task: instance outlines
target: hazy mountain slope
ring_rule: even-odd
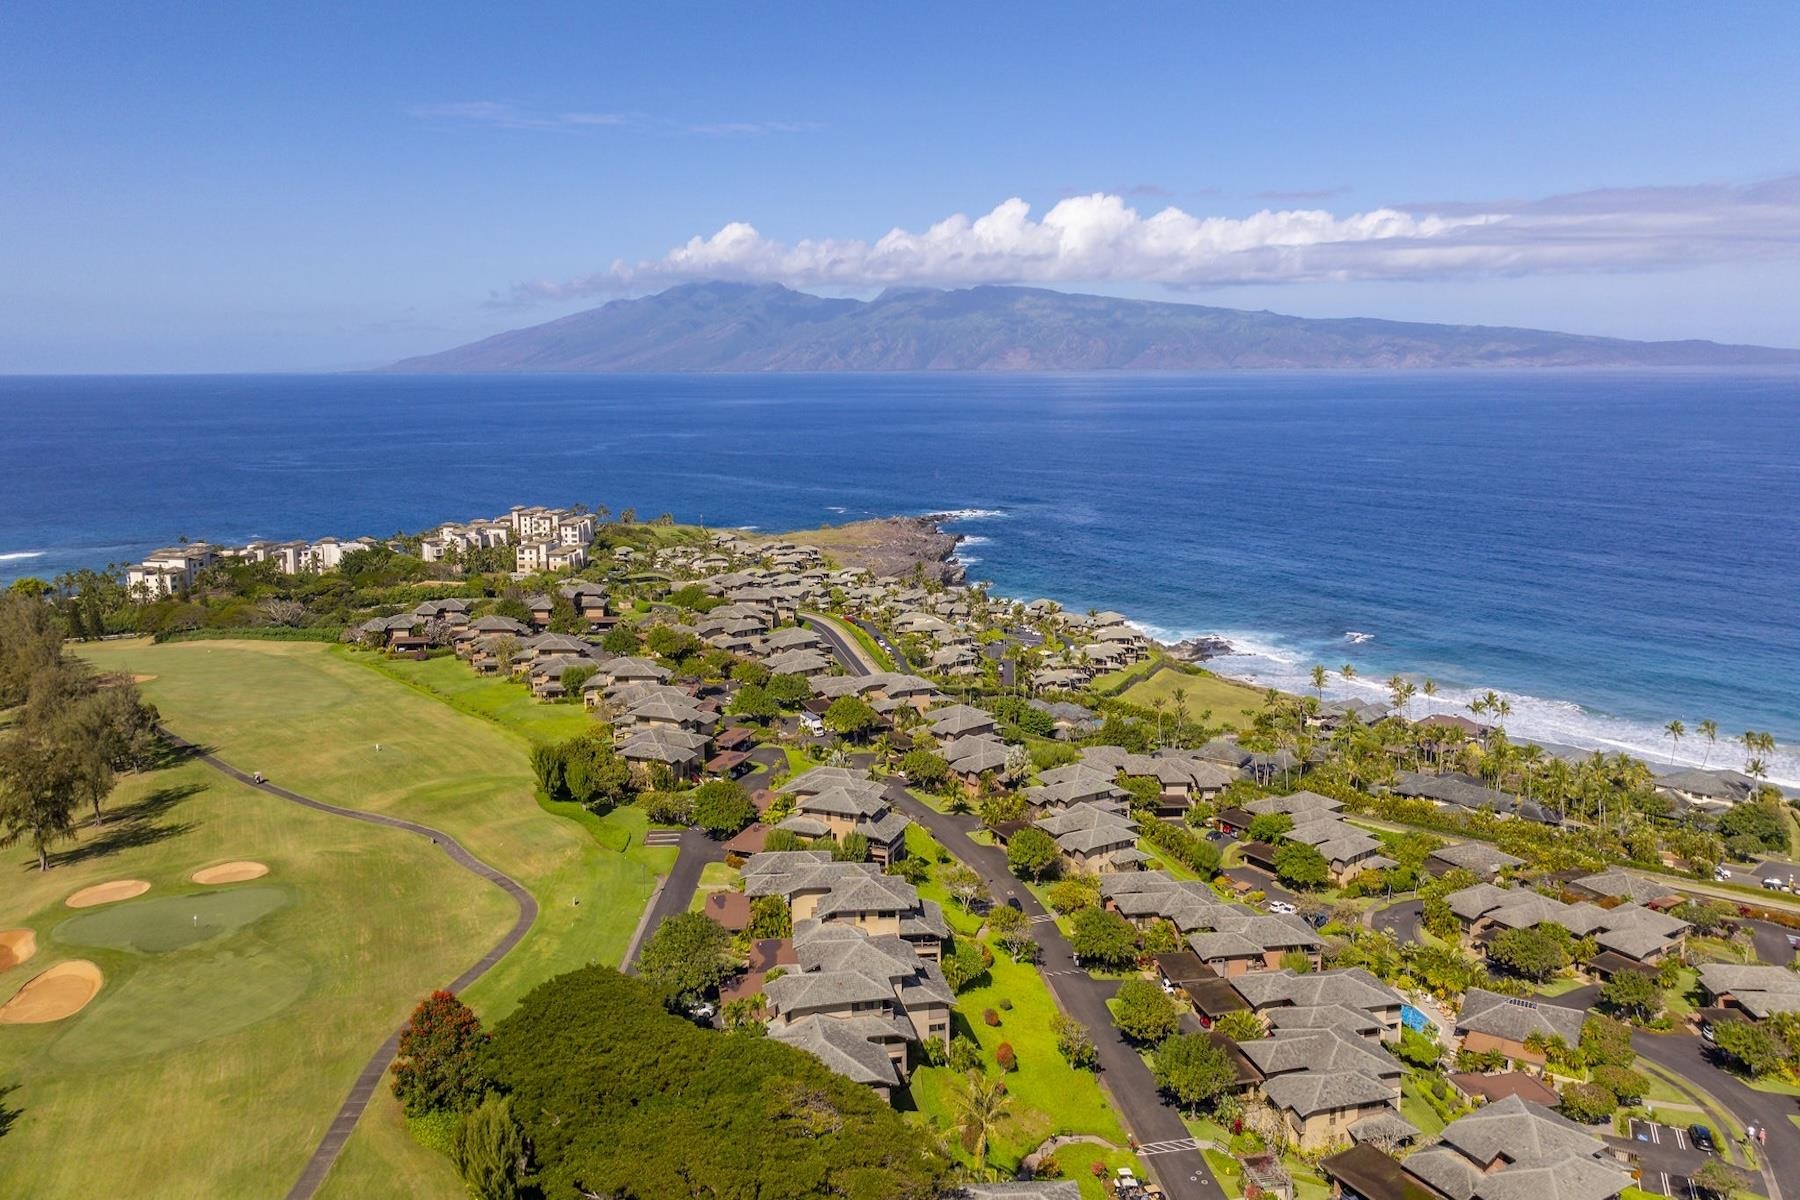
[[[678,286],[655,296],[612,302],[595,309],[395,364],[388,370],[406,372],[581,372],[1199,369],[1214,368],[1366,368],[1610,366],[1699,366],[1800,364],[1800,351],[1725,345],[1705,341],[1641,342],[1499,327],[1433,325],[1359,318],[1323,320],[1213,307],[1079,295],[1029,288],[895,289],[869,301],[823,299],[775,285],[705,283]]]

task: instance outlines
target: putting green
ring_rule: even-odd
[[[185,896],[168,896],[103,909],[64,921],[51,934],[57,942],[75,946],[132,951],[143,954],[159,954],[191,947],[243,929],[293,901],[291,890],[278,886],[259,886]]]
[[[313,984],[313,970],[306,961],[265,945],[195,953],[140,969],[119,988],[106,990],[50,1049],[51,1056],[67,1064],[87,1064],[148,1056],[226,1035],[276,1015],[305,996]]]

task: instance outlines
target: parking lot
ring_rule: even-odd
[[[1673,1200],[1700,1200],[1700,1193],[1690,1177],[1711,1156],[1694,1146],[1685,1127],[1633,1118],[1629,1122],[1628,1148],[1637,1158],[1641,1174],[1639,1185],[1642,1190],[1669,1197]],[[1610,1139],[1623,1143],[1627,1139]]]

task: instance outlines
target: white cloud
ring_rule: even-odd
[[[1257,283],[1470,277],[1477,275],[1668,269],[1705,263],[1791,255],[1800,250],[1800,175],[1743,188],[1712,186],[1604,190],[1531,201],[1402,205],[1339,216],[1322,209],[1266,209],[1245,217],[1196,216],[1171,205],[1146,217],[1119,195],[1101,193],[1065,198],[1035,220],[1024,200],[1012,197],[981,217],[954,214],[919,232],[896,228],[876,239],[809,238],[785,244],[765,237],[750,223],[731,222],[709,237],[696,236],[658,259],[614,262],[608,269],[573,279],[518,284],[512,289],[515,300],[556,299],[641,290],[684,280],[724,278],[843,290],[865,290],[895,284],[965,286],[988,283],[1094,284],[1149,283],[1181,288]]]

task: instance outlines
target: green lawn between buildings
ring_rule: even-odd
[[[1,865],[0,928],[32,925],[44,947],[35,959],[0,976],[4,996],[45,966],[78,953],[102,966],[108,985],[83,1014],[53,1025],[0,1027],[0,1058],[24,1116],[0,1145],[0,1174],[32,1196],[92,1195],[130,1177],[134,1196],[259,1195],[296,1174],[369,1053],[424,993],[460,972],[511,924],[515,909],[497,889],[460,870],[415,836],[312,812],[240,786],[195,763],[124,780],[111,807],[136,816],[124,847],[39,876],[16,850]],[[590,724],[579,707],[535,705],[515,683],[478,679],[457,661],[393,662],[320,644],[207,641],[169,644],[111,643],[81,649],[100,668],[134,673],[170,728],[208,746],[228,762],[324,801],[416,819],[443,829],[533,891],[542,909],[530,936],[466,995],[489,1022],[505,1014],[536,982],[590,961],[618,961],[659,875],[672,865],[674,850],[642,847],[643,815],[631,809],[601,817],[537,802],[525,754],[530,738],[559,738]],[[272,874],[243,888],[277,888],[283,900],[261,916],[192,945],[161,950],[61,945],[62,897],[91,882],[142,877],[155,885],[142,902],[204,891],[185,881],[194,869],[234,857],[268,862]],[[325,1187],[325,1196],[461,1196],[462,1189],[443,1157],[414,1143],[383,1087]]]
[[[995,1050],[1003,1041],[1012,1044],[1019,1067],[1005,1077],[1012,1102],[1009,1119],[1002,1123],[989,1156],[991,1165],[1009,1174],[1026,1154],[1053,1135],[1080,1134],[1098,1136],[1120,1149],[1110,1157],[1100,1145],[1076,1144],[1059,1155],[1068,1176],[1089,1185],[1088,1164],[1098,1157],[1114,1165],[1137,1165],[1124,1149],[1126,1135],[1093,1074],[1070,1068],[1057,1051],[1052,1026],[1056,1005],[1037,969],[997,953],[986,984],[966,991],[957,998],[954,1022],[957,1033],[975,1038],[991,1073]],[[959,1079],[947,1068],[922,1067],[914,1072],[909,1092],[921,1118],[944,1134],[946,1143],[955,1149],[952,1096]],[[987,1026],[981,1014],[992,1007],[1002,1019],[998,1027]],[[1011,999],[1011,1011],[1000,1009],[1001,998]]]

